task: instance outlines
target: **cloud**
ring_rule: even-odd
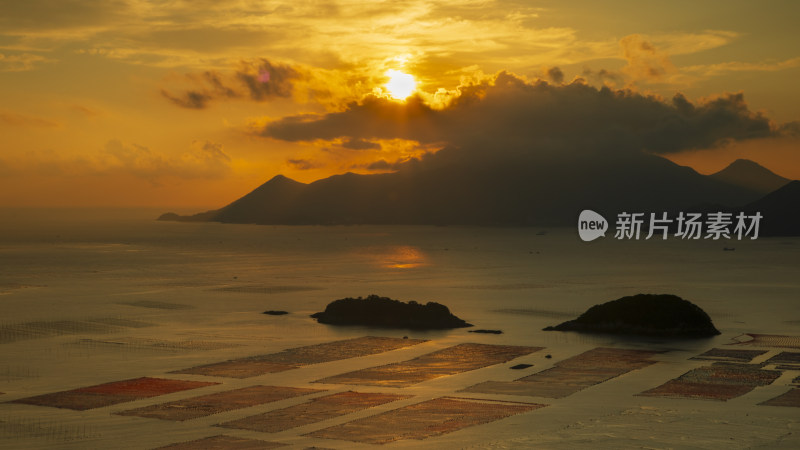
[[[628,64],[620,70],[633,80],[665,81],[669,75],[676,73],[676,68],[671,62],[666,54],[656,49],[656,47],[641,36],[637,34],[633,34],[625,37],[620,40],[620,44],[622,55]]]
[[[341,146],[348,149],[359,150],[379,150],[382,148],[379,143],[371,142],[361,139],[348,139],[342,142]]]
[[[191,109],[205,109],[212,100],[220,98],[237,98],[244,95],[244,86],[235,86],[242,90],[238,92],[235,87],[231,87],[231,84],[235,84],[237,80],[226,80],[224,75],[214,71],[207,71],[197,74],[188,74],[183,77],[182,82],[192,85],[193,88],[185,90],[179,94],[173,94],[165,89],[161,89],[161,95],[169,100],[174,104],[181,107]]]
[[[161,89],[161,94],[173,103],[181,107],[191,109],[204,109],[212,98],[211,95],[202,92],[194,91],[186,91],[179,97],[174,96],[165,90]]]
[[[383,159],[381,159],[367,165],[366,168],[371,171],[378,171],[397,170],[399,166],[397,163],[390,163]]]
[[[442,5],[426,0],[348,2],[346,6],[332,1],[300,0],[287,4],[269,1],[232,0],[223,2],[170,0],[156,2],[139,0],[31,0],[23,2],[0,2],[0,36],[12,40],[16,44],[50,50],[78,47],[86,51],[102,49],[100,56],[148,66],[203,69],[223,67],[232,59],[264,54],[275,60],[291,61],[331,70],[346,66],[363,68],[383,58],[406,54],[421,57],[428,55],[436,60],[482,60],[495,70],[525,60],[525,64],[549,64],[574,62],[586,57],[593,43],[578,42],[576,29],[541,23],[539,16],[542,9],[524,2],[455,0]]]
[[[561,84],[564,80],[564,75],[559,67],[552,67],[547,70],[546,73],[547,76],[550,81],[556,84]]]
[[[591,83],[612,88],[623,87],[634,88],[641,85],[645,85],[649,87],[660,85],[681,86],[689,84],[690,80],[681,69],[675,67],[669,58],[670,52],[664,50],[662,46],[667,46],[677,53],[686,53],[688,43],[683,39],[683,35],[677,36],[677,43],[662,39],[655,45],[650,39],[638,34],[632,34],[624,37],[618,41],[618,57],[626,61],[626,65],[618,70],[584,68],[580,76]],[[704,36],[693,36],[699,40]]]
[[[91,0],[27,0],[23,2],[8,1],[0,3],[0,24],[4,29],[21,32],[34,33],[44,30],[80,28],[80,27],[95,26],[103,22],[124,19],[131,11],[129,2],[117,0],[99,2]]]
[[[88,107],[83,105],[75,104],[70,107],[69,109],[82,115],[86,117],[95,117],[100,116],[103,114],[100,110],[93,108]]]
[[[213,92],[219,96],[231,98],[239,97],[241,95],[237,91],[230,87],[224,84],[222,75],[213,71],[207,71],[202,74],[202,79],[210,85]]]
[[[581,75],[591,81],[598,84],[613,87],[621,85],[624,83],[624,76],[619,73],[605,69],[594,70],[587,67],[582,71]]]
[[[656,47],[662,51],[670,55],[678,55],[691,54],[724,46],[731,43],[740,37],[739,33],[727,30],[706,30],[697,32],[666,33],[662,34],[638,36],[642,39],[652,43]]]
[[[52,150],[29,151],[0,158],[0,166],[4,166],[5,172],[21,176],[33,175],[75,177],[98,176],[133,176],[147,181],[155,186],[160,186],[180,180],[207,179],[218,179],[228,176],[231,171],[231,158],[224,150],[221,144],[203,140],[194,141],[183,152],[174,154],[154,150],[144,145],[115,139],[107,142],[101,151],[75,156],[68,156],[63,152]]]
[[[237,78],[246,86],[252,99],[258,101],[263,101],[277,97],[291,97],[293,90],[293,86],[292,82],[301,76],[299,72],[290,66],[281,64],[275,64],[263,58],[253,62],[243,62],[242,67],[236,74]]]
[[[286,163],[293,168],[297,170],[310,170],[319,168],[325,165],[316,160],[308,159],[287,159]]]
[[[707,77],[716,76],[732,72],[771,72],[800,67],[800,57],[796,57],[776,62],[764,62],[754,63],[734,61],[714,64],[700,65],[695,65],[682,68],[683,71]]]
[[[411,164],[417,164],[420,162],[420,158],[414,157],[409,157],[400,159],[390,162],[384,159],[380,159],[376,161],[367,164],[363,164],[352,166],[356,169],[361,168],[371,172],[392,172],[397,171]]]
[[[37,67],[38,64],[54,62],[54,60],[43,56],[29,53],[4,54],[0,53],[0,71],[5,72],[19,72],[32,70]]]
[[[16,127],[31,127],[52,128],[56,128],[62,126],[59,123],[50,119],[11,112],[0,112],[0,124],[10,125]]]
[[[169,155],[153,151],[147,147],[136,143],[124,143],[119,140],[111,140],[105,146],[104,152],[96,163],[103,172],[118,172],[130,174],[149,181],[155,185],[159,185],[164,178],[197,179],[214,179],[223,177],[229,173],[231,158],[224,152],[221,144],[205,141],[194,141],[188,150],[178,156]]]
[[[417,141],[423,145],[436,144],[460,148],[461,154],[488,157],[516,155],[523,156],[547,156],[577,154],[622,154],[635,152],[672,153],[721,145],[730,141],[774,136],[779,133],[766,117],[749,109],[741,93],[725,95],[693,103],[679,93],[669,101],[627,90],[600,89],[578,82],[556,86],[542,81],[530,83],[512,74],[501,72],[494,77],[458,87],[458,95],[444,109],[433,109],[418,97],[412,97],[403,103],[373,96],[349,105],[346,110],[327,114],[290,116],[269,123],[258,131],[261,136],[292,142],[311,142],[317,140],[360,140],[403,139]]]
[[[424,103],[420,97],[410,97],[404,104],[381,97],[368,96],[360,103],[351,103],[346,111],[324,115],[306,114],[286,117],[267,125],[260,133],[264,136],[292,142],[317,140],[315,139],[330,140],[338,138],[354,140],[400,138],[428,142],[435,141],[442,131],[434,125],[439,116],[432,108]]]
[[[177,106],[192,109],[205,109],[212,100],[248,97],[255,101],[262,102],[278,98],[288,98],[293,96],[296,91],[295,86],[296,82],[306,83],[311,76],[307,73],[303,73],[300,69],[284,64],[275,63],[262,58],[254,61],[240,61],[238,70],[229,75],[214,71],[206,71],[198,74],[194,73],[186,74],[181,81],[193,87],[175,95],[166,89],[161,89],[161,94]]]
[[[781,135],[788,137],[800,137],[800,121],[791,121],[793,122],[788,122],[781,125],[779,129]]]

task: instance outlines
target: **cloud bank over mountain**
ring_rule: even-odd
[[[777,136],[782,132],[761,113],[750,110],[742,93],[729,94],[694,104],[678,93],[668,101],[633,91],[593,87],[581,82],[558,85],[539,80],[531,83],[505,71],[480,82],[459,87],[457,95],[441,110],[430,106],[419,97],[413,97],[402,103],[375,96],[366,97],[362,102],[349,104],[346,110],[322,115],[294,115],[270,122],[257,132],[263,136],[290,142],[311,142],[317,140],[347,139],[358,142],[398,138],[461,148],[465,153],[477,152],[484,156],[522,155],[550,157],[575,154],[620,155],[642,152],[666,154],[721,145],[728,142]]]

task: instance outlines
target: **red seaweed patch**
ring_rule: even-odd
[[[256,450],[280,447],[288,444],[251,439],[235,437],[223,435],[218,435],[196,440],[173,444],[158,448],[157,450],[163,449],[176,450]]]
[[[139,399],[153,397],[165,394],[219,384],[219,383],[143,377],[140,378],[109,383],[71,390],[19,399],[12,402],[17,403],[80,410],[84,410],[107,406]]]
[[[383,444],[399,440],[412,439],[420,440],[477,425],[491,422],[546,406],[540,404],[507,402],[447,397],[441,397],[328,428],[305,434],[312,437],[376,444]]]
[[[429,353],[407,361],[369,368],[316,380],[315,382],[338,384],[404,387],[439,377],[456,374],[508,361],[543,349],[543,347],[510,346],[466,343]]]
[[[330,419],[336,417],[394,401],[412,397],[407,395],[403,395],[376,393],[362,393],[349,391],[316,398],[305,403],[252,416],[218,425],[222,427],[251,430],[262,432],[277,432]]]
[[[638,394],[644,396],[670,397],[683,398],[715,400],[725,401],[745,394],[759,386],[769,385],[781,375],[781,371],[763,370],[758,366],[740,365],[718,365],[702,367],[692,370],[662,385]]]
[[[236,378],[247,378],[260,375],[285,371],[308,365],[371,355],[419,344],[426,341],[417,339],[406,339],[368,336],[363,337],[307,346],[289,349],[273,354],[262,355],[199,366],[174,372],[172,373],[192,374]]]
[[[462,390],[466,392],[532,396],[550,398],[562,398],[586,388],[606,381],[634,370],[649,366],[656,362],[649,358],[658,352],[652,351],[606,348],[596,348],[557,363],[554,367],[510,382],[494,381],[483,382]]]
[[[737,338],[739,341],[732,345],[749,345],[765,347],[788,348],[800,349],[800,336],[775,335],[747,333],[747,334],[741,336],[746,336],[746,339],[741,339]]]
[[[773,406],[796,407],[800,407],[800,388],[792,388],[792,389],[779,396],[758,404],[760,405]]]
[[[765,364],[770,365],[774,364],[778,370],[800,370],[800,352],[782,352],[772,357],[765,362]]]
[[[277,401],[318,392],[322,390],[314,389],[272,386],[253,386],[244,388],[160,404],[119,412],[119,415],[155,418],[166,420],[182,421],[210,415],[218,413]]]
[[[700,355],[690,358],[693,360],[704,360],[722,362],[726,362],[747,363],[751,361],[755,358],[767,352],[767,350],[752,350],[730,349],[725,349],[713,348]]]

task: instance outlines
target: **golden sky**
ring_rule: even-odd
[[[530,152],[569,134],[581,134],[582,126],[604,112],[593,104],[609,90],[622,102],[615,120],[631,121],[641,105],[688,136],[661,145],[657,133],[631,142],[706,174],[721,169],[736,158],[750,158],[785,177],[800,179],[800,26],[800,2],[792,1],[513,1],[408,1],[113,0],[31,0],[0,2],[0,206],[95,206],[220,207],[279,173],[304,182],[347,171],[366,173],[391,170],[399,163],[466,141],[505,146],[506,126],[530,127],[526,118],[547,116],[547,128],[533,126],[523,137]],[[527,89],[547,82],[548,94],[515,95],[515,89]],[[552,129],[564,127],[565,134],[551,135]],[[416,89],[406,101],[403,89]],[[504,117],[502,127],[491,117]]]

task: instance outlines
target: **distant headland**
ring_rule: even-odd
[[[764,217],[761,235],[800,236],[800,215],[796,207],[800,202],[800,181],[789,181],[751,161],[737,160],[724,170],[713,175],[705,175],[657,156],[641,154],[618,160],[587,158],[564,161],[543,161],[522,159],[514,163],[489,162],[458,165],[410,165],[392,173],[362,175],[351,173],[333,176],[306,184],[278,175],[243,197],[222,208],[187,216],[170,213],[163,214],[157,219],[165,221],[208,222],[278,225],[341,225],[364,224],[518,226],[561,226],[574,224],[575,214],[588,206],[601,213],[615,212],[623,209],[643,212],[715,210],[760,211]],[[765,190],[780,186],[764,195]]]

